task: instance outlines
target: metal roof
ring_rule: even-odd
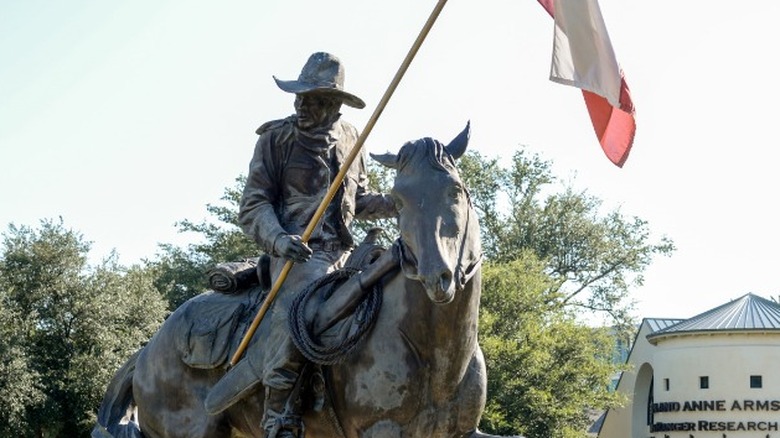
[[[736,331],[768,331],[780,330],[780,304],[749,293],[744,296],[686,320],[651,333],[647,338],[673,334],[689,332]]]
[[[645,321],[649,327],[650,333],[654,333],[658,331],[663,330],[669,327],[679,323],[686,320],[682,319],[656,318],[646,318]]]

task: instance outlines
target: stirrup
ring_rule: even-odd
[[[277,438],[282,431],[288,432],[296,438],[300,438],[303,437],[303,423],[301,417],[296,415],[280,414],[274,411],[267,411],[267,418],[263,426],[266,431],[266,438]]]

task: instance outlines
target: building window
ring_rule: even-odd
[[[663,378],[664,386],[665,391],[669,391],[670,387],[670,383],[669,378]]]
[[[762,388],[762,376],[760,375],[751,375],[750,378],[750,388]]]
[[[700,376],[700,389],[708,389],[709,387],[709,377],[707,376]]]

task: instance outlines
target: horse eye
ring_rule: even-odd
[[[393,196],[392,199],[394,203],[396,210],[396,211],[400,212],[401,211],[403,206],[403,201],[402,203],[401,199],[396,196]]]
[[[449,196],[453,199],[459,199],[463,191],[462,187],[460,185],[456,185],[451,188],[449,192]]]

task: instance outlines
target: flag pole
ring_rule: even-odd
[[[366,140],[386,106],[439,15],[447,0],[439,0],[396,73],[362,132],[338,173],[331,184],[329,189],[301,237],[304,242],[308,241],[324,213],[337,192],[348,170],[360,152]],[[240,359],[261,322],[277,295],[294,264],[292,260],[288,260],[283,267],[271,290],[261,306],[231,360],[229,365],[234,366]]]

